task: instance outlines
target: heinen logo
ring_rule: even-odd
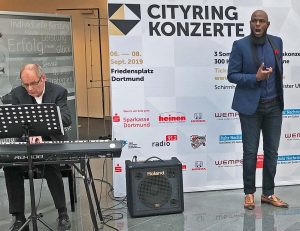
[[[158,116],[159,123],[179,123],[186,122],[186,117],[183,113],[179,112],[165,112],[167,113],[163,113]]]

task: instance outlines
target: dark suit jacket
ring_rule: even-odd
[[[260,98],[262,88],[260,86],[260,82],[256,82],[256,74],[258,70],[260,63],[257,63],[253,47],[251,44],[250,36],[248,36],[234,42],[232,48],[230,56],[228,69],[228,73],[227,77],[229,81],[236,84],[236,88],[235,91],[232,105],[232,109],[244,114],[249,115],[254,114],[258,106]],[[282,49],[282,42],[281,38],[272,35],[268,35],[269,40],[274,51],[276,62],[276,82],[277,92],[280,97],[282,109],[283,109],[283,87],[282,78],[283,74]]]
[[[43,97],[42,103],[54,103],[58,106],[59,106],[62,119],[63,126],[66,127],[71,125],[71,114],[67,105],[67,90],[61,86],[56,84],[51,83],[46,81],[45,84],[45,91]],[[35,98],[29,95],[24,87],[20,86],[15,88],[11,91],[12,99],[12,105],[27,104],[34,104],[36,103]],[[52,135],[48,137],[43,137],[44,140],[67,140],[66,136],[58,135]]]

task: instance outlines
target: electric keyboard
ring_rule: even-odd
[[[71,141],[46,142],[38,144],[29,144],[32,159],[34,162],[41,161],[48,161],[71,160],[77,160],[91,158],[97,158],[104,157],[115,158],[120,157],[124,143],[124,141],[110,140],[91,140],[87,141]],[[15,142],[13,143],[0,143],[0,163],[4,163],[25,162],[28,160],[27,148],[27,144],[24,142]]]

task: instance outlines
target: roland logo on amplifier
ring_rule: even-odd
[[[14,156],[14,159],[17,160],[27,160],[28,158],[28,156],[26,155],[18,155]],[[43,159],[44,157],[45,156],[41,154],[37,154],[35,155],[31,155],[31,158],[35,160],[39,159]]]
[[[164,176],[165,175],[165,171],[149,171],[148,173],[147,171],[147,176]]]

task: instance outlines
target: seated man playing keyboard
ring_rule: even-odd
[[[40,65],[36,64],[26,64],[21,67],[20,74],[21,86],[14,88],[11,92],[13,105],[26,104],[55,103],[60,109],[63,125],[64,127],[71,125],[71,115],[67,105],[67,90],[60,86],[46,81],[46,76]],[[26,221],[25,214],[24,170],[26,170],[26,166],[8,166],[4,168],[5,179],[9,203],[9,213],[13,215],[14,219],[14,222],[10,230],[15,231],[19,230]],[[58,211],[58,231],[66,231],[71,229],[71,223],[67,212],[64,188],[61,172],[58,164],[50,164],[48,165],[40,166],[45,177],[55,205],[55,207]],[[35,136],[29,138],[30,143],[41,143],[44,141],[61,141],[66,140],[66,137],[62,135],[55,135],[47,137]],[[25,231],[29,231],[29,224],[21,230]]]

